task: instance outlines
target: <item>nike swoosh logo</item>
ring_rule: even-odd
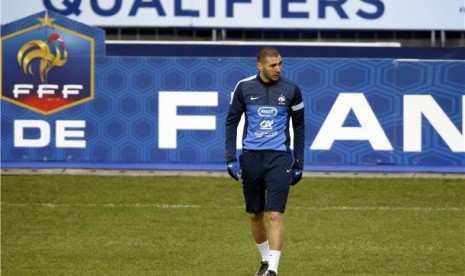
[[[291,169],[286,170],[287,173],[290,173],[291,171]]]
[[[250,97],[250,101],[251,99],[252,101],[258,99],[260,97]]]

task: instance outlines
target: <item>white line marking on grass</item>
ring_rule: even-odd
[[[56,204],[52,203],[2,203],[3,206],[18,207],[27,207],[34,206],[51,208],[68,207],[95,207],[118,208],[151,208],[174,209],[180,209],[185,208],[190,209],[199,208],[202,206],[198,205],[166,204],[143,204],[139,203],[131,204],[116,204],[112,203],[96,204],[89,203],[85,204],[75,203],[77,204],[64,204],[60,203]]]
[[[340,206],[339,206],[333,206],[329,207],[293,207],[293,209],[298,209],[318,211],[465,211],[465,208],[450,207],[446,208],[422,207],[387,207],[389,206],[371,207],[367,206],[367,207]]]
[[[161,204],[139,203],[126,204],[116,203],[103,203],[99,204],[93,203],[77,203],[73,204],[57,203],[15,203],[1,202],[2,206],[15,207],[28,207],[32,206],[52,208],[69,207],[94,207],[117,208],[150,208],[173,209],[184,209],[207,208],[221,208],[217,206],[205,206],[190,204]],[[371,207],[367,206],[363,207],[351,206],[340,206],[318,207],[301,207],[298,206],[294,207],[289,207],[289,209],[317,211],[420,211],[425,212],[432,211],[461,212],[465,211],[465,208],[453,207],[393,207],[387,206]],[[244,206],[231,206],[227,208],[244,208]]]

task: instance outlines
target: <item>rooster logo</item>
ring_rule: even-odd
[[[55,67],[63,67],[67,62],[68,56],[63,39],[56,33],[49,35],[48,42],[40,40],[31,40],[22,46],[17,55],[17,59],[19,66],[21,66],[25,74],[34,75],[32,67],[32,60],[39,60],[39,69],[40,79],[43,84],[45,81],[45,74]],[[59,45],[54,47],[54,55],[51,50],[49,44],[53,47],[53,45]]]

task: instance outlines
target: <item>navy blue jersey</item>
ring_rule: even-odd
[[[252,150],[265,150],[286,151],[290,151],[290,136],[289,129],[290,119],[291,117],[294,131],[294,158],[301,162],[303,161],[305,128],[304,119],[304,106],[300,88],[292,82],[282,77],[278,81],[274,82],[266,83],[262,81],[258,74],[240,81],[236,85],[226,121],[225,135],[226,157],[226,162],[236,159],[236,147],[237,127],[243,113],[245,113],[245,122],[242,140],[242,145],[243,151]]]

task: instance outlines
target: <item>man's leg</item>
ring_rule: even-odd
[[[248,213],[250,226],[253,238],[256,244],[258,250],[261,256],[261,261],[259,269],[256,275],[265,275],[268,268],[269,252],[269,243],[267,237],[267,231],[264,219],[265,199],[266,192],[265,189],[265,184],[263,180],[263,168],[261,167],[263,154],[260,152],[245,152],[241,157],[243,186],[243,190],[246,206],[246,212]]]
[[[281,153],[275,153],[270,155],[269,169],[265,178],[267,193],[266,206],[265,210],[268,210],[269,230],[270,256],[269,257],[269,270],[278,273],[278,268],[283,244],[284,232],[284,213],[286,206],[290,188],[290,182],[291,178],[290,171],[292,160],[291,155],[286,152]]]
[[[259,270],[255,275],[265,275],[266,271],[268,270],[269,264],[270,251],[265,222],[264,219],[264,211],[259,213],[249,213],[249,218],[252,235],[262,259]]]
[[[269,250],[270,252],[269,242],[267,238],[267,234],[266,227],[264,219],[264,212],[259,213],[249,213],[249,217],[251,230],[254,240],[262,258],[262,262],[267,262],[268,264],[269,258]]]
[[[283,213],[274,211],[270,211],[268,215],[270,225],[269,234],[270,250],[274,250],[281,251],[283,242],[284,232],[284,218]]]
[[[264,212],[260,212],[262,213],[249,213],[250,226],[251,228],[252,234],[254,239],[257,244],[261,244],[267,241],[267,236],[265,223],[264,218]]]
[[[284,218],[283,213],[274,211],[270,211],[268,215],[269,219],[269,234],[270,246],[269,265],[268,269],[277,273],[280,259],[284,233]]]

